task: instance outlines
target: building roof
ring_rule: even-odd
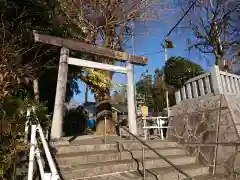
[[[121,113],[125,113],[128,112],[127,104],[117,104],[113,103],[111,104],[112,108],[113,109]],[[96,111],[95,104],[96,106],[96,102],[86,102],[88,103],[84,103],[83,106],[86,110],[91,111]]]
[[[83,104],[84,109],[89,112],[94,113],[96,111],[96,107],[94,106],[96,106],[96,102],[87,102]]]
[[[81,107],[80,103],[74,100],[72,100],[67,103],[65,103],[65,107],[69,110],[70,109],[74,109],[79,107],[80,105]]]

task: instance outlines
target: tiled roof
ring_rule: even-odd
[[[112,104],[114,103],[110,104],[113,105],[111,106],[117,110],[117,111],[122,112],[128,112],[127,104],[114,104],[116,103]],[[89,110],[92,109],[90,110],[95,111],[95,108],[96,102],[86,102],[88,103],[84,103],[83,106],[85,108],[87,109],[85,110]]]

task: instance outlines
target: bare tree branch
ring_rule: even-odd
[[[195,38],[192,38],[191,44],[189,49],[195,48],[199,51],[203,53],[212,53],[216,58],[216,64],[219,64],[219,60],[225,58],[229,58],[230,51],[235,47],[240,44],[240,36],[239,32],[236,28],[236,24],[240,24],[239,23],[240,14],[239,16],[240,7],[240,1],[222,0],[199,0],[193,12],[188,15],[188,26],[192,31]],[[187,3],[193,2],[190,0]],[[183,4],[183,9],[185,9],[184,6]],[[201,42],[199,45],[199,41]]]
[[[93,36],[101,37],[102,41],[99,41],[97,38],[97,43],[101,42],[101,45],[107,46],[110,48],[118,48],[122,49],[122,45],[118,43],[127,37],[124,36],[124,27],[128,26],[130,20],[141,21],[150,21],[155,19],[153,17],[165,11],[165,9],[159,7],[167,2],[152,0],[133,0],[135,1],[124,0],[126,1],[118,0],[107,1],[103,0],[70,0],[72,1],[61,0],[61,6],[64,13],[68,21],[73,23],[82,28],[87,30],[86,34],[90,34],[93,38]],[[111,33],[115,39],[110,40],[109,37]],[[117,30],[120,25],[123,30]],[[95,42],[88,42],[94,44]],[[160,16],[157,18],[160,19]]]

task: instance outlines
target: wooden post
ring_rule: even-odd
[[[219,94],[223,93],[223,89],[221,79],[219,68],[219,67],[215,65],[212,70],[211,73],[211,80],[214,93],[215,94]]]
[[[85,103],[89,102],[88,101],[88,86],[89,85],[85,84]]]
[[[60,139],[62,136],[62,131],[63,127],[62,126],[63,122],[64,106],[66,89],[67,83],[68,67],[68,63],[69,49],[62,47],[61,49],[59,65],[58,76],[56,92],[55,102],[53,118],[51,130],[51,139]]]

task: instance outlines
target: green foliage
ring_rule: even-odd
[[[42,102],[46,102],[46,105],[48,108],[49,113],[52,113],[54,108],[55,98],[57,81],[58,71],[57,67],[55,67],[53,68],[45,69],[38,79],[39,87],[39,91],[40,101]],[[78,77],[72,76],[73,72],[81,71],[81,69],[73,69],[71,66],[69,69],[69,73],[68,78],[66,92],[66,97],[65,101],[68,102],[70,101],[74,93],[76,94],[80,93],[80,91],[77,81],[78,79],[79,81]]]
[[[155,114],[157,115],[161,115],[159,113],[163,112],[166,107],[167,107],[166,98],[166,91],[168,91],[169,106],[170,106],[174,105],[175,101],[174,96],[174,91],[175,91],[174,87],[166,83],[163,76],[163,70],[157,69],[156,68],[154,75],[154,84],[153,93],[152,93],[154,105],[153,104]]]
[[[148,74],[148,72],[146,72],[142,74],[142,78],[136,83],[136,87],[137,97],[144,98],[145,100],[145,102],[148,106],[150,110],[152,107],[153,100],[152,97],[153,84],[153,80],[152,80],[153,78],[151,74]]]
[[[8,54],[13,54],[12,62],[8,64],[16,63],[17,68],[2,81],[1,80],[1,76],[7,72],[7,68],[4,68],[4,71],[0,72],[0,94],[5,96],[8,92],[16,83],[12,84],[13,81],[9,81],[10,77],[17,77],[13,80],[17,81],[25,78],[26,75],[30,80],[39,78],[40,98],[41,101],[48,101],[48,109],[52,113],[54,104],[56,88],[58,67],[60,48],[49,45],[34,42],[32,32],[34,30],[51,35],[56,36],[80,40],[83,40],[84,35],[80,26],[67,20],[65,14],[60,6],[60,1],[56,0],[24,0],[20,1],[14,0],[0,0],[1,17],[2,21],[0,25],[0,34],[4,34],[4,36],[0,36],[0,42],[10,42],[11,44],[6,43],[6,47],[11,47]],[[83,68],[75,67],[70,66],[68,74],[68,82],[66,94],[66,101],[69,101],[72,97],[74,93],[76,94],[80,93],[78,86],[77,80],[82,80],[89,85],[91,90],[96,94],[100,94],[107,89],[109,89],[110,82],[105,74],[98,71],[87,70],[87,75],[85,79],[82,79]],[[78,52],[70,51],[70,56],[82,58],[84,54]],[[20,77],[15,76],[15,71],[19,70],[20,66],[23,73],[18,73],[22,76]],[[24,64],[29,64],[29,73],[24,68]],[[0,49],[4,49],[2,52],[5,52],[5,46],[3,48],[0,43]],[[6,87],[6,84],[10,86],[6,89],[1,87]],[[23,84],[20,80],[18,84]],[[32,91],[32,86],[28,90]]]
[[[82,107],[81,106],[76,108],[67,110],[64,116],[64,121],[63,130],[66,136],[78,135],[82,133],[86,130],[87,124],[87,117]]]
[[[136,84],[137,95],[141,97],[145,98],[145,102],[149,109],[152,109],[155,115],[159,115],[159,113],[162,113],[167,106],[166,99],[166,91],[168,91],[169,106],[175,105],[175,99],[174,95],[175,89],[181,87],[184,82],[193,77],[203,73],[202,68],[198,65],[191,62],[181,57],[171,57],[167,62],[167,63],[163,70],[157,69],[155,70],[154,74],[143,73],[142,78]],[[163,76],[164,74],[165,72],[165,76]]]
[[[82,39],[82,32],[80,28],[73,24],[67,22],[61,11],[57,0],[24,0],[20,1],[14,0],[0,0],[0,13],[1,17],[0,32],[0,40],[1,42],[0,47],[2,54],[0,52],[0,59],[2,66],[0,66],[0,90],[0,96],[6,95],[11,88],[15,87],[16,83],[22,85],[27,76],[28,81],[38,77],[46,73],[48,75],[50,74],[55,77],[56,75],[44,70],[50,66],[55,68],[55,72],[57,72],[60,51],[59,47],[34,42],[32,32],[34,30],[55,36],[66,37],[74,39]],[[70,73],[82,72],[81,68],[68,68],[75,70],[69,72],[70,76],[69,77],[68,99],[70,99],[73,94],[79,92],[76,88],[75,78]],[[48,80],[54,79],[45,75],[45,81],[48,81],[48,84],[55,84],[56,80],[49,82]],[[79,57],[79,53],[69,52],[73,54]],[[41,98],[44,100],[49,100],[46,98]],[[43,94],[48,93],[46,90]],[[29,68],[25,68],[27,64]],[[12,67],[8,64],[14,65]]]
[[[90,85],[90,90],[97,96],[98,96],[104,91],[109,91],[109,89],[111,85],[111,80],[108,75],[108,73],[101,71],[96,71],[92,69],[86,69],[87,77],[86,75],[87,81],[91,86]]]
[[[147,94],[151,92],[152,82],[153,84],[152,79],[152,75],[150,74],[144,74],[146,73],[142,74],[142,76],[141,80],[139,80],[136,84],[136,89],[139,94]]]
[[[163,70],[157,69],[155,70],[154,75],[144,73],[141,80],[136,83],[136,88],[139,95],[144,97],[146,102],[150,109],[153,109],[153,114],[158,115],[161,111],[162,113],[167,106],[166,99],[166,90],[168,91],[169,105],[171,106],[175,104],[174,92],[176,88],[180,88],[185,82],[191,78],[201,74],[203,72],[202,68],[198,65],[191,62],[184,58],[180,57],[171,57],[167,62]],[[165,73],[165,76],[162,75]]]
[[[3,104],[1,105],[0,112],[1,129],[0,130],[1,138],[0,136],[1,143],[1,147],[0,151],[1,155],[0,160],[1,165],[0,170],[0,179],[11,179],[12,173],[14,172],[14,168],[17,162],[17,153],[27,148],[27,145],[23,145],[24,131],[26,119],[26,114],[27,108],[32,107],[32,106],[36,107],[36,114],[38,118],[40,123],[42,126],[44,131],[48,130],[50,124],[50,120],[46,116],[47,109],[44,104],[38,104],[32,101],[27,98],[21,99],[18,95],[17,97],[18,93],[12,93],[12,95],[7,96],[4,100]],[[33,124],[37,122],[32,121]]]
[[[166,83],[173,86],[175,88],[179,88],[188,80],[203,73],[203,70],[200,65],[194,63],[182,57],[171,57],[167,62],[165,68],[164,66],[164,71],[165,75]]]
[[[162,73],[159,72],[161,71],[156,70],[154,74],[155,75],[148,74],[148,72],[142,74],[142,79],[137,82],[136,85],[137,97],[140,97],[145,99],[145,103],[148,107],[150,111],[153,111],[153,113],[162,112],[165,107],[165,104],[164,93],[166,89],[165,85],[162,81]]]

